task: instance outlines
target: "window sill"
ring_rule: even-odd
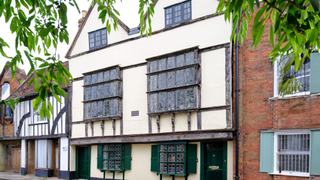
[[[305,91],[307,92],[301,92],[293,94],[282,96],[277,96],[269,98],[269,100],[273,100],[284,99],[291,99],[300,97],[309,96],[310,96],[310,91]]]
[[[111,117],[102,117],[87,119],[82,120],[85,122],[92,122],[106,120],[120,119],[123,117],[121,116],[113,116]]]
[[[268,173],[271,175],[277,175],[288,176],[303,177],[310,177],[310,174],[308,173],[292,173],[292,174],[289,172],[286,172],[282,173]]]
[[[48,124],[48,121],[44,121],[42,122],[34,122],[33,124],[29,124],[29,126],[32,126],[44,124]]]

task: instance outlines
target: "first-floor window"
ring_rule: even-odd
[[[129,144],[101,144],[103,145],[98,145],[98,168],[102,171],[122,171],[131,169],[131,145]]]
[[[35,156],[35,167],[38,168],[50,168],[54,167],[52,165],[52,140],[48,140],[44,139],[46,140],[36,140],[35,143],[35,151],[36,149]]]
[[[276,138],[277,140],[277,150],[276,152],[277,164],[276,168],[279,173],[309,173],[310,155],[310,134],[306,133],[304,134],[278,134]]]
[[[170,143],[160,143],[157,145],[152,145],[151,171],[154,171],[160,174],[169,175],[186,175],[192,173],[196,173],[197,163],[197,144],[188,144],[185,142],[172,142]]]

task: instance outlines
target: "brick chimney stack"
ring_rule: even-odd
[[[82,18],[78,20],[78,28],[80,28],[80,26],[81,26],[83,22],[85,17],[86,17],[87,11],[86,10],[82,10]]]

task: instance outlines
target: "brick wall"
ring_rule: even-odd
[[[239,102],[239,128],[240,132],[239,153],[239,173],[240,179],[257,180],[299,180],[310,179],[301,177],[268,175],[268,173],[259,173],[260,163],[260,130],[265,129],[277,130],[282,129],[320,128],[320,97],[316,95],[308,95],[277,99],[272,98],[274,90],[274,73],[272,60],[267,60],[272,47],[269,43],[269,28],[271,21],[267,21],[265,32],[260,43],[255,50],[251,45],[253,40],[244,40],[244,44],[240,46],[239,55],[239,85],[240,89]],[[249,24],[248,37],[251,37],[251,32],[252,24]],[[311,179],[320,179],[318,176],[312,176]],[[235,67],[235,49],[233,66]],[[234,88],[235,90],[235,75],[234,78]],[[235,113],[235,108],[233,112]]]

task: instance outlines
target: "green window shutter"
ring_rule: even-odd
[[[263,132],[261,133],[260,142],[260,172],[266,172],[271,173],[273,172],[274,158],[274,133],[272,132]]]
[[[311,133],[311,155],[310,160],[311,158],[310,173],[312,175],[320,175],[320,155],[319,151],[320,147],[320,140],[319,142],[320,136],[320,130],[312,130]]]
[[[152,145],[151,148],[151,171],[156,172],[158,172],[158,163],[159,165],[158,159],[159,155],[158,150],[158,145]]]
[[[98,145],[97,152],[97,168],[99,169],[103,169],[103,161],[102,163],[103,159],[102,161],[103,157],[103,145]]]
[[[318,51],[316,52],[311,53],[311,57],[310,58],[311,62],[310,67],[310,93],[319,93],[320,91],[320,78],[319,80],[320,74],[320,55]]]
[[[197,172],[197,144],[187,144],[187,174],[196,174]]]
[[[130,170],[131,168],[131,144],[124,144],[124,170]]]

